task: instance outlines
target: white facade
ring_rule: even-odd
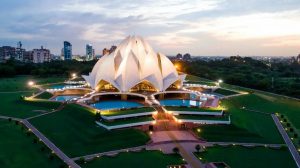
[[[152,48],[145,40],[140,37],[134,36],[129,36],[119,44],[115,51],[108,55],[102,57],[95,65],[91,73],[87,76],[83,75],[83,77],[90,85],[95,90],[100,81],[104,81],[109,83],[122,92],[126,92],[138,84],[145,81],[153,85],[157,91],[165,91],[169,87],[176,82],[178,87],[182,87],[183,81],[186,75],[185,74],[181,75],[178,74],[172,62],[164,55],[160,53],[155,53]]]
[[[42,46],[41,49],[34,49],[33,52],[33,63],[38,63],[49,62],[50,60],[50,50],[46,49],[45,50]]]

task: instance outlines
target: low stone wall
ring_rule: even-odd
[[[112,116],[106,116],[102,115],[101,117],[106,120],[112,120],[117,119],[128,118],[133,117],[146,116],[151,115],[157,111],[152,111],[154,112],[144,112],[133,114],[120,115]]]
[[[190,111],[167,111],[173,113],[175,115],[183,114],[196,115],[208,115],[221,116],[223,115],[223,111],[219,112],[204,112]]]
[[[126,124],[111,126],[107,126],[97,121],[96,120],[96,124],[97,124],[102,127],[103,127],[108,130],[110,130],[124,128],[138,126],[144,125],[148,125],[152,124],[153,121],[149,121],[134,123]]]

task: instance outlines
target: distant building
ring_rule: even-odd
[[[35,63],[39,63],[50,62],[50,50],[42,48],[44,47],[42,46],[41,45],[41,49],[33,49],[33,57],[32,62]]]
[[[23,57],[23,61],[26,62],[33,62],[33,51],[25,51]]]
[[[25,49],[22,48],[22,44],[20,40],[17,45],[15,57],[16,60],[23,61],[24,53],[25,53]]]
[[[72,46],[70,42],[66,41],[64,41],[64,46],[63,50],[64,56],[64,60],[71,60],[72,58]]]
[[[181,53],[179,53],[176,55],[176,59],[181,60],[183,58]]]
[[[86,60],[92,60],[96,57],[95,56],[94,50],[91,44],[87,44],[86,47]]]
[[[300,64],[300,54],[299,54],[296,59],[297,63]]]
[[[7,46],[3,46],[1,47],[0,48],[0,62],[5,62],[10,59],[13,58],[15,58],[16,54],[16,49],[15,47]]]

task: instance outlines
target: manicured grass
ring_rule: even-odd
[[[0,92],[19,91],[26,91],[32,89],[27,86],[28,81],[33,81],[37,84],[43,84],[61,82],[63,81],[67,78],[61,77],[54,77],[40,78],[32,76],[18,76],[20,77],[8,78],[0,78]]]
[[[244,98],[249,96],[244,94],[244,96],[240,96],[230,99],[222,100],[222,105],[229,111],[231,115],[231,119],[232,127],[226,126],[222,129],[218,126],[213,125],[200,127],[201,131],[200,133],[196,132],[200,135],[199,136],[210,141],[221,141],[242,142],[246,142],[269,143],[283,143],[282,138],[277,129],[270,115],[246,110],[241,108],[241,107],[238,103]],[[240,131],[245,129],[245,132]]]
[[[150,107],[144,107],[140,108],[129,109],[119,110],[115,110],[101,111],[101,115],[109,117],[110,116],[124,115],[133,114],[141,113],[150,112],[154,112],[155,110],[154,108]]]
[[[184,164],[184,162],[180,156],[181,155],[174,154],[166,155],[159,151],[140,151],[142,152],[137,152],[121,153],[118,155],[114,157],[109,157],[107,156],[101,157],[81,165],[84,168],[96,168],[100,167],[109,168],[117,168],[115,167],[129,168],[136,167],[136,168],[140,167],[147,168],[166,168],[167,165],[177,165]]]
[[[295,100],[285,98],[281,97],[275,96],[266,95],[261,93],[254,93],[256,94],[252,94],[231,98],[230,101],[237,107],[245,107],[245,108],[250,110],[254,110],[271,114],[271,113],[275,113],[277,112],[286,115],[293,124],[297,129],[300,129],[300,102]],[[247,111],[250,112],[252,111]]]
[[[218,88],[219,89],[217,89],[213,92],[219,94],[226,96],[238,94],[238,92],[235,92],[230,90]]]
[[[101,152],[143,145],[149,140],[149,136],[145,133],[141,131],[134,129],[128,129],[109,131],[99,126],[95,122],[95,114],[87,109],[78,105],[73,104],[69,104],[61,111],[36,118],[29,120],[35,126],[61,149],[67,154],[72,157]]]
[[[53,95],[53,94],[50,93],[45,91],[46,92],[44,92],[41,94],[35,97],[37,99],[49,99],[54,96]]]
[[[16,125],[14,121],[9,122],[8,120],[0,120],[0,130],[1,134],[0,139],[0,167],[7,168],[22,168],[26,167],[35,168],[49,168],[58,167],[64,163],[56,157],[52,160],[49,159],[51,152],[46,146],[39,142],[33,143],[34,135],[27,136],[25,130],[26,129],[22,130],[20,125]],[[42,146],[44,146],[44,151],[41,151]]]
[[[234,146],[235,147],[213,147],[207,148],[207,152],[196,153],[195,155],[199,158],[201,157],[203,162],[224,162],[232,168],[264,168],[268,167],[273,168],[281,168],[286,167],[291,168],[295,168],[297,167],[289,152],[287,148],[279,149],[272,149],[261,147],[250,148]]]
[[[49,111],[56,108],[61,104],[56,102],[35,101],[25,101],[21,100],[21,96],[29,96],[33,94],[27,93],[0,93],[0,100],[1,104],[0,109],[0,115],[10,116],[11,117],[24,118],[40,114],[39,110],[42,110]]]
[[[178,115],[174,116],[178,119],[189,120],[210,120],[223,121],[227,121],[229,120],[229,116],[228,115],[220,116],[222,117],[218,116],[214,116],[200,115]]]
[[[141,117],[128,118],[124,119],[119,119],[112,121],[108,121],[102,120],[101,123],[108,126],[123,125],[125,124],[136,123],[150,121],[154,121],[154,119],[150,116],[145,116]]]
[[[223,111],[218,108],[204,108],[192,107],[188,107],[172,106],[165,106],[164,108],[169,111],[187,111],[202,112],[221,112]]]

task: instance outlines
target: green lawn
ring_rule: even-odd
[[[24,118],[36,115],[41,113],[37,110],[44,110],[49,111],[49,110],[57,108],[60,104],[61,103],[53,102],[48,102],[40,101],[36,102],[32,101],[22,101],[20,97],[22,95],[26,96],[30,96],[32,94],[28,93],[0,93],[0,100],[1,104],[0,109],[0,115],[3,115],[13,117]]]
[[[238,94],[238,92],[235,92],[230,90],[218,88],[219,89],[217,89],[212,93],[222,94],[220,95],[228,96]]]
[[[46,92],[44,92],[41,94],[35,97],[37,99],[49,99],[54,96],[53,95],[53,94],[50,93],[45,91]]]
[[[17,91],[27,91],[31,89],[27,86],[28,81],[33,81],[37,84],[46,84],[51,83],[62,82],[67,78],[61,77],[54,77],[40,78],[32,76],[18,76],[20,77],[8,78],[0,78],[0,92]]]
[[[300,129],[300,102],[295,100],[285,98],[276,96],[276,97],[264,94],[258,93],[254,93],[256,94],[252,94],[241,96],[240,96],[230,99],[231,102],[237,107],[245,107],[246,109],[255,110],[268,113],[274,113],[278,112],[283,114],[286,115],[293,124],[297,129]]]
[[[250,95],[243,95],[245,96],[240,96],[230,99],[222,100],[222,105],[230,112],[231,116],[231,120],[232,126],[225,126],[221,129],[220,126],[213,125],[205,126],[201,126],[200,129],[203,130],[199,133],[199,136],[210,141],[222,141],[245,142],[278,143],[283,143],[282,138],[277,129],[274,122],[269,114],[264,114],[246,110],[247,109],[241,109],[241,106],[237,103],[249,96]]]
[[[61,111],[36,118],[29,121],[35,126],[52,141],[67,154],[72,157],[101,152],[143,145],[149,140],[149,136],[145,133],[135,129],[128,129],[109,131],[99,126],[95,122],[95,118],[94,114],[85,108],[78,105],[72,104],[68,105]]]
[[[58,167],[64,163],[56,157],[52,160],[49,159],[51,152],[46,146],[44,151],[41,151],[42,146],[45,146],[39,142],[37,144],[33,143],[34,135],[27,136],[25,130],[22,130],[20,125],[16,125],[14,121],[9,122],[8,120],[0,120],[0,130],[1,134],[0,139],[0,167],[7,168],[22,168],[26,167],[35,168],[49,168]]]
[[[208,151],[195,154],[199,159],[201,157],[203,162],[224,162],[232,168],[264,168],[268,167],[273,168],[284,168],[282,167],[291,168],[295,168],[297,167],[294,161],[287,148],[279,149],[272,149],[261,147],[250,148],[234,146],[235,147],[212,147],[206,149]]]
[[[127,168],[131,168],[135,167],[137,168],[141,167],[146,168],[166,168],[167,165],[175,165],[184,164],[180,155],[173,154],[167,155],[166,155],[159,151],[140,151],[142,152],[137,152],[121,153],[114,157],[110,157],[106,156],[101,157],[81,165],[84,168],[96,168],[100,167],[109,168],[114,168],[118,167]]]
[[[109,117],[110,116],[124,115],[133,114],[141,113],[150,112],[154,112],[155,110],[154,108],[150,107],[144,107],[140,108],[131,109],[119,110],[115,110],[101,111],[101,115]]]
[[[223,121],[227,121],[229,120],[229,116],[227,115],[219,117],[221,116],[216,116],[200,115],[186,115],[182,114],[184,115],[176,115],[175,117],[178,119],[194,120],[212,120]]]
[[[202,112],[221,112],[223,111],[217,108],[204,108],[188,107],[172,106],[165,106],[164,108],[169,111],[187,111]]]

